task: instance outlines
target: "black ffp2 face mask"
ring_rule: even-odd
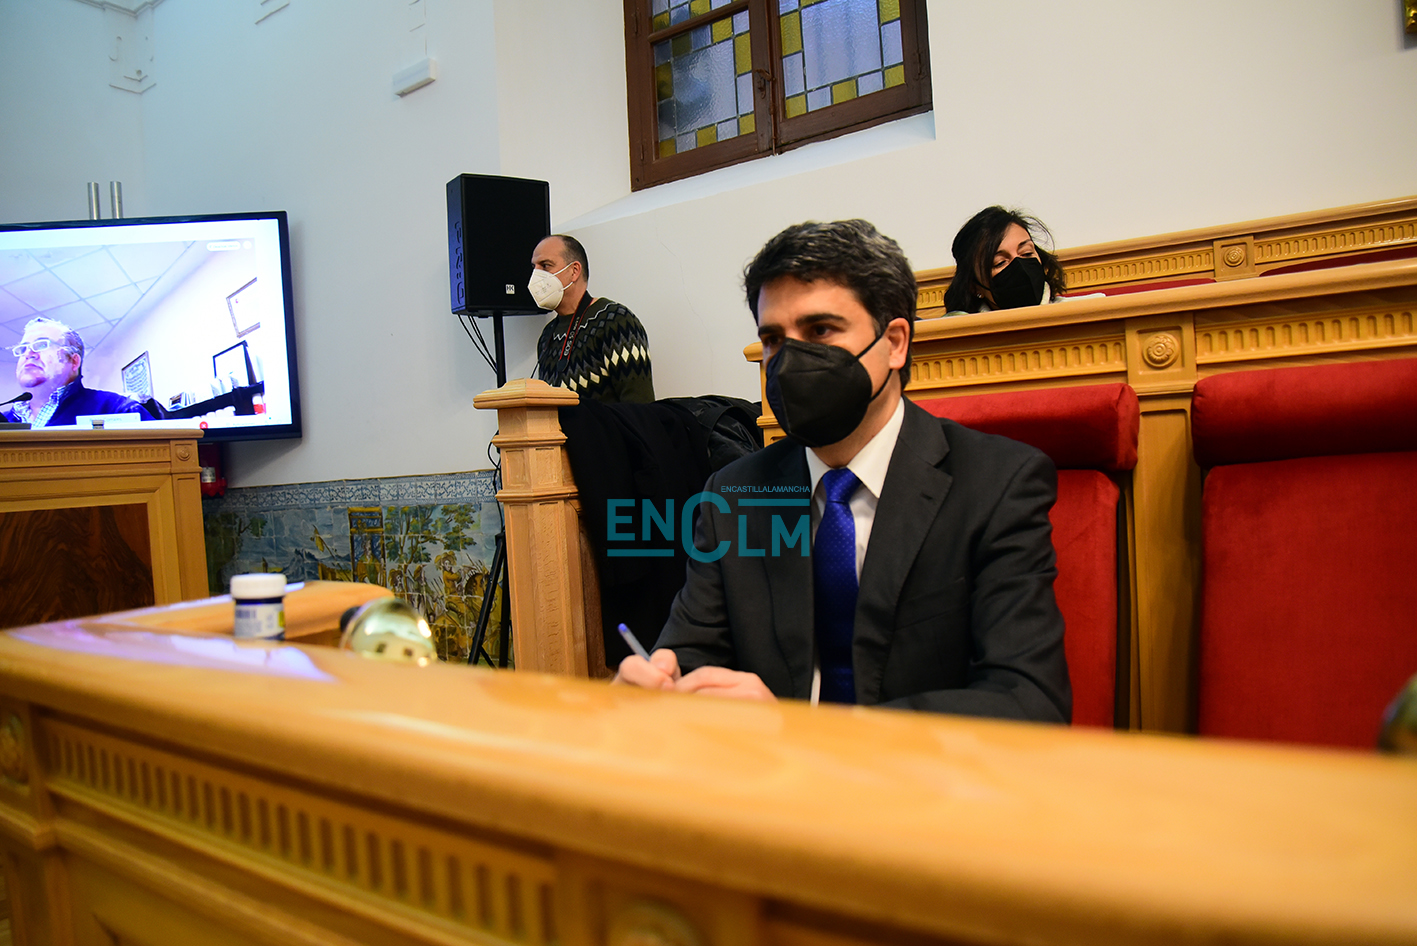
[[[884,332],[858,354],[832,345],[786,339],[766,367],[766,397],[778,422],[788,436],[807,447],[822,447],[842,441],[860,425],[871,402],[880,394],[889,378],[873,394],[869,372],[859,359],[883,337]]]
[[[1033,257],[1015,257],[1006,267],[992,277],[989,288],[994,300],[993,306],[996,310],[1038,305],[1042,302],[1045,279],[1042,261]]]

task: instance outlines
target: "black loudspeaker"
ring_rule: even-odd
[[[452,313],[489,315],[495,312],[507,315],[546,314],[534,302],[527,288],[531,270],[531,257],[537,243],[550,234],[549,184],[543,181],[488,175],[462,174],[447,183],[450,283]]]

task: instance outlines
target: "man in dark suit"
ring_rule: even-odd
[[[686,581],[650,660],[625,658],[616,681],[652,688],[762,699],[786,697],[1054,722],[1070,720],[1071,696],[1063,650],[1063,623],[1053,596],[1054,558],[1048,513],[1055,499],[1056,475],[1050,460],[1033,448],[934,418],[901,397],[908,376],[916,294],[913,272],[897,244],[862,220],[792,226],[767,243],[745,272],[747,297],[762,339],[769,402],[789,438],[726,467],[705,484]]]

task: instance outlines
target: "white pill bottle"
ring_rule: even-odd
[[[287,583],[284,575],[277,573],[256,573],[232,576],[230,590],[235,607],[234,636],[239,639],[283,640],[285,631],[284,597]]]

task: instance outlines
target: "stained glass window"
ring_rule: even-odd
[[[658,156],[667,157],[755,131],[749,15],[746,11],[711,21],[653,45]],[[731,0],[693,0],[671,4],[670,0],[654,0],[656,26],[669,26],[728,4]]]
[[[900,16],[900,0],[778,0],[785,114],[790,118],[905,83]]]
[[[632,186],[636,189],[783,150],[931,108],[925,0],[625,0]]]

